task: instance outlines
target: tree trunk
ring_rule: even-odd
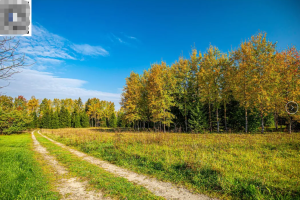
[[[166,132],[166,128],[164,123],[163,127],[164,125],[164,134]]]
[[[277,121],[276,110],[274,113],[274,121],[276,133],[278,130],[278,125]]]
[[[248,122],[247,109],[245,109],[245,133],[247,133],[248,129]]]
[[[263,117],[263,113],[261,111],[261,127],[262,127],[261,132],[263,135],[264,131],[264,124]]]
[[[217,131],[219,134],[219,124],[218,111],[218,106],[216,110],[217,124]]]
[[[159,127],[159,132],[161,132],[162,128],[162,124],[160,120]]]
[[[143,126],[145,130],[145,120],[143,121],[144,125]]]

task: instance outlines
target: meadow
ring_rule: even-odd
[[[51,183],[52,178],[50,176],[48,167],[42,160],[38,159],[39,155],[33,151],[32,142],[31,137],[29,133],[25,133],[21,134],[5,135],[0,135],[0,200],[13,199],[52,199],[50,200],[60,199],[59,193],[54,190]]]
[[[35,134],[37,139],[42,146],[46,147],[50,154],[56,158],[60,163],[64,165],[70,173],[69,176],[74,177],[80,177],[80,179],[88,181],[89,185],[89,189],[94,190],[100,190],[102,194],[106,197],[110,197],[113,199],[126,200],[124,199],[145,200],[143,199],[152,200],[162,200],[163,198],[156,196],[143,187],[130,182],[126,179],[121,177],[117,177],[103,169],[86,161],[85,161],[66,150],[53,143],[47,139],[43,137],[38,134]]]
[[[299,153],[300,149],[300,134],[295,133],[291,134],[283,133],[249,134],[189,134],[167,133],[139,132],[110,132],[97,129],[60,129],[52,130],[43,128],[42,133],[53,139],[78,149],[86,153],[134,171],[152,176],[165,181],[169,181],[186,187],[193,191],[222,199],[300,199],[300,157]]]

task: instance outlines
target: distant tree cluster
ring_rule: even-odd
[[[276,44],[267,40],[265,33],[261,33],[242,43],[237,49],[227,53],[220,52],[217,47],[210,46],[204,54],[193,49],[189,60],[182,57],[171,66],[167,66],[165,62],[158,64],[153,64],[149,70],[145,70],[142,75],[132,72],[126,81],[122,96],[122,114],[125,121],[137,129],[148,127],[164,131],[168,130],[190,132],[201,132],[205,130],[221,132],[236,131],[254,132],[260,129],[263,134],[265,125],[274,124],[277,131],[280,124],[285,124],[291,133],[293,121],[300,122],[300,112],[294,115],[288,114],[285,109],[286,102],[292,101],[300,103],[300,65],[299,52],[294,46],[282,51],[276,51]]]
[[[28,128],[45,128],[52,129],[73,127],[74,128],[97,127],[116,127],[118,121],[115,110],[114,103],[106,101],[100,101],[98,98],[88,99],[84,105],[81,99],[73,100],[69,98],[65,99],[54,99],[53,101],[45,98],[41,102],[33,96],[28,102],[22,95],[17,98],[13,98],[8,96],[2,95],[0,98],[0,132],[7,134],[24,130]]]

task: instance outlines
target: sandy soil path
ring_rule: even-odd
[[[39,134],[61,147],[68,150],[72,153],[85,160],[92,164],[94,164],[118,176],[123,177],[130,181],[143,186],[156,195],[163,197],[169,200],[205,200],[214,199],[207,196],[199,194],[195,194],[184,188],[178,187],[170,183],[166,182],[158,181],[157,179],[148,177],[144,175],[138,174],[134,172],[127,170],[94,157],[73,149],[63,144],[53,140],[42,134],[38,132]]]
[[[67,178],[64,178],[60,179],[56,186],[61,195],[62,193],[63,199],[78,200],[94,200],[111,199],[109,198],[104,198],[102,194],[94,191],[86,191],[87,183],[88,185],[87,181],[83,182],[80,182],[77,178],[73,178],[65,179]],[[68,172],[65,168],[59,164],[55,158],[55,157],[51,156],[47,150],[37,141],[32,131],[32,137],[34,145],[34,150],[41,154],[42,154],[43,158],[54,168],[55,172],[61,175],[67,174]]]

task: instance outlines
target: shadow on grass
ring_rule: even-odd
[[[179,173],[178,172],[182,175],[192,184],[210,191],[221,192],[222,190],[222,186],[220,182],[221,174],[219,171],[215,170],[208,166],[201,168],[196,168],[191,164],[185,162],[183,163],[171,165],[175,173]]]

